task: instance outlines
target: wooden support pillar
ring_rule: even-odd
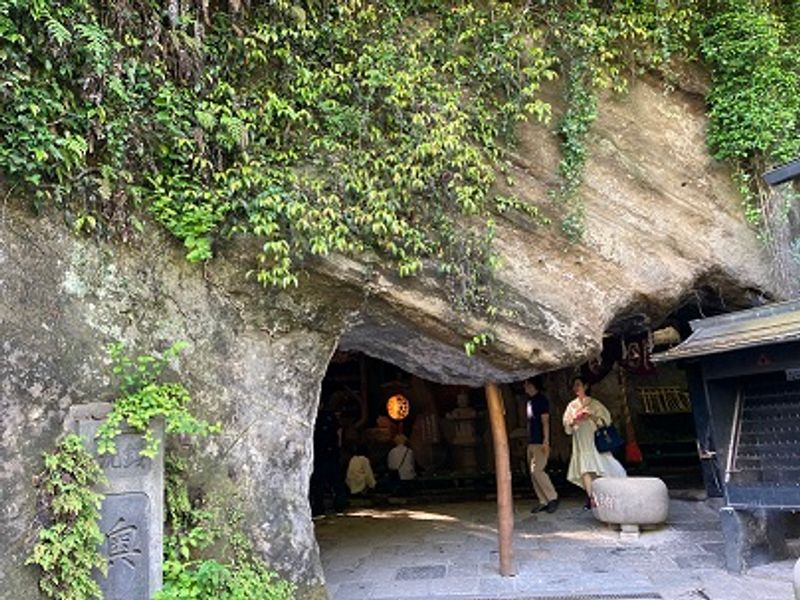
[[[495,462],[497,493],[498,515],[499,551],[499,568],[501,576],[511,576],[515,575],[513,563],[513,526],[514,522],[509,447],[505,421],[505,412],[501,392],[497,384],[488,382],[485,387],[492,434]]]

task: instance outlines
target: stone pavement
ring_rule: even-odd
[[[743,576],[728,574],[723,567],[723,545],[716,509],[704,502],[671,500],[669,523],[655,530],[644,531],[637,542],[621,542],[617,531],[594,520],[589,511],[583,511],[577,499],[564,499],[557,513],[529,515],[529,501],[515,502],[515,577],[504,578],[498,574],[496,504],[490,501],[447,504],[392,506],[382,509],[352,509],[344,515],[330,517],[314,522],[329,590],[333,600],[429,598],[439,600],[471,599],[588,600],[792,600],[793,596],[791,580],[793,560],[756,567]]]

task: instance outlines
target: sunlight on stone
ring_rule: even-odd
[[[597,542],[597,532],[590,530],[584,531],[552,532],[534,534],[528,533],[520,534],[520,537],[524,539],[543,539],[547,540],[560,539],[590,542]]]
[[[456,522],[459,520],[454,517],[446,515],[417,510],[407,510],[386,511],[368,510],[362,510],[349,512],[347,516],[354,517],[365,517],[377,519],[385,519],[406,518],[414,520],[430,521]]]

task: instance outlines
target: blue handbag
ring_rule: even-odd
[[[611,425],[598,427],[594,434],[595,445],[599,453],[611,452],[614,449],[623,445],[624,441],[615,426]]]

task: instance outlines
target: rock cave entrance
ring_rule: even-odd
[[[333,356],[322,384],[320,403],[321,409],[315,429],[315,468],[319,469],[334,468],[344,480],[350,458],[356,454],[365,455],[369,460],[376,479],[376,487],[365,494],[350,494],[350,489],[340,488],[339,493],[348,492],[350,506],[384,506],[411,501],[428,502],[483,498],[494,491],[492,443],[483,387],[437,383],[410,373],[393,364],[357,351],[337,350]],[[399,484],[390,480],[387,459],[402,434],[409,449],[403,469],[416,476]],[[339,465],[329,466],[322,464],[331,444],[337,441],[329,430],[328,413],[333,413],[341,430]],[[314,513],[319,513],[319,502],[314,496],[318,483],[312,475],[312,507]],[[326,508],[335,510],[332,486],[327,484]],[[512,408],[514,400],[509,387],[508,408]]]
[[[430,503],[494,498],[495,488],[493,448],[484,388],[468,384],[440,383],[414,374],[390,362],[354,349],[338,348],[332,356],[321,387],[320,406],[334,415],[342,433],[333,443],[339,444],[335,465],[321,466],[326,434],[318,417],[315,429],[316,476],[324,469],[335,471],[338,488],[311,477],[311,501],[313,513],[338,512],[343,506],[380,508],[411,503]],[[686,373],[672,362],[656,366],[648,359],[651,353],[668,348],[688,336],[688,322],[704,309],[689,305],[674,312],[654,330],[635,317],[622,320],[606,334],[601,355],[577,367],[567,367],[543,374],[544,392],[550,400],[552,452],[548,470],[561,496],[580,495],[581,491],[565,481],[572,441],[560,425],[565,407],[573,397],[570,387],[572,377],[578,373],[593,383],[592,395],[606,404],[625,440],[635,443],[640,458],[621,448],[618,456],[631,474],[661,476],[671,489],[704,490],[716,475],[705,471],[698,450],[698,430],[690,401]],[[521,507],[534,501],[526,463],[527,428],[522,381],[501,384],[509,436],[514,495]],[[416,477],[400,486],[390,480],[387,460],[399,434],[406,437]],[[347,465],[354,454],[367,456],[376,480],[375,488],[353,495],[346,482]]]
[[[321,387],[320,406],[329,408],[341,422],[341,450],[336,461],[342,497],[347,498],[346,523],[335,518],[316,523],[316,531],[324,572],[333,573],[345,562],[336,549],[346,547],[345,537],[360,542],[368,520],[381,519],[379,547],[385,552],[410,545],[403,533],[415,519],[433,519],[431,527],[441,528],[434,519],[452,519],[452,515],[467,514],[478,502],[495,515],[496,488],[491,430],[483,381],[498,381],[486,354],[470,360],[457,348],[414,333],[413,327],[369,321],[348,329],[331,356]],[[719,475],[714,461],[709,418],[692,405],[687,370],[675,363],[653,364],[649,356],[678,344],[691,334],[690,321],[751,306],[755,298],[750,291],[699,285],[668,313],[663,306],[633,305],[617,314],[603,335],[602,352],[582,364],[567,364],[541,373],[551,412],[551,455],[547,470],[561,498],[574,497],[573,504],[583,503],[583,491],[565,480],[571,454],[571,439],[560,426],[564,410],[572,399],[571,380],[578,373],[593,383],[592,396],[605,403],[626,442],[635,441],[636,453],[631,457],[628,443],[615,453],[631,475],[660,477],[675,496],[696,499],[719,494]],[[535,501],[527,466],[527,424],[522,372],[505,373],[500,381],[509,445],[516,520],[524,520]],[[418,476],[402,488],[394,485],[388,477],[387,458],[399,433],[407,437]],[[345,482],[348,463],[359,447],[372,464],[377,486],[367,494],[351,496]],[[325,492],[322,506],[329,514],[341,512],[332,489]],[[480,535],[496,536],[496,521],[484,521]],[[464,366],[475,363],[473,371]]]

